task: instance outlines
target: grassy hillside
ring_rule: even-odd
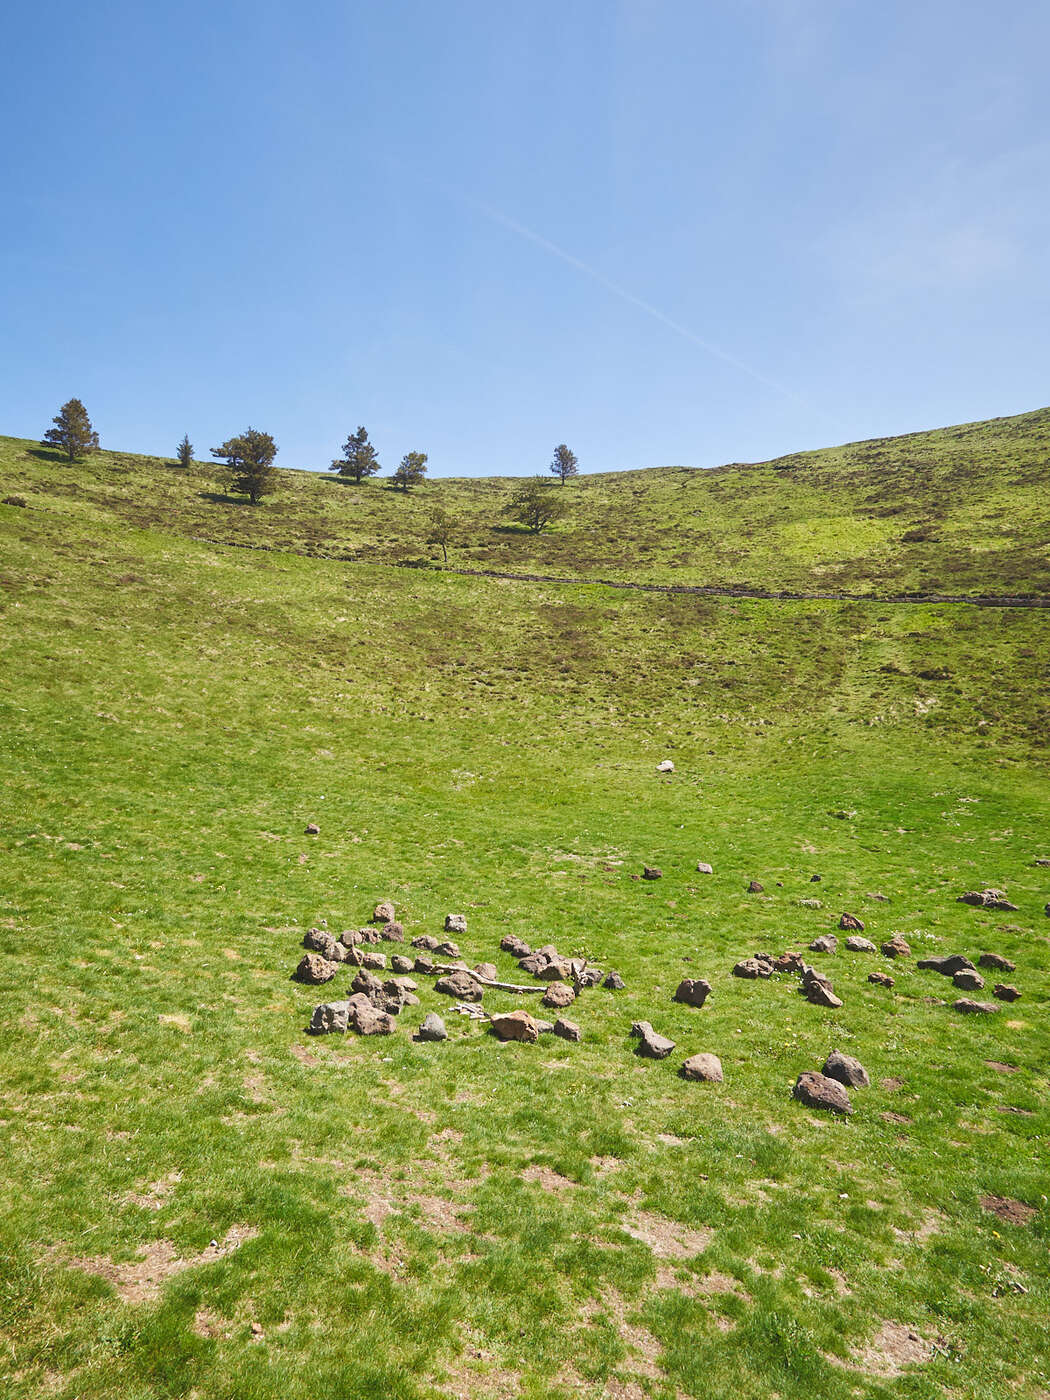
[[[475,521],[497,561],[610,572],[603,530],[584,559],[546,556],[566,541],[491,532],[505,483],[442,483],[415,498],[288,474],[284,496],[255,509],[207,499],[207,478],[119,455],[67,469],[7,440],[1,493],[21,492],[29,507],[0,506],[0,1014],[5,1030],[0,1056],[0,1387],[15,1400],[274,1400],[471,1397],[804,1400],[1036,1400],[1048,1392],[1047,1135],[1050,866],[1046,755],[1050,715],[1046,613],[935,605],[758,602],[513,583],[369,563],[410,551],[403,531],[438,496]],[[349,970],[321,989],[290,982],[305,928],[364,926],[378,898],[394,899],[410,939],[464,912],[463,956],[522,978],[498,941],[508,932],[621,971],[625,991],[585,990],[569,1011],[584,1039],[502,1046],[418,976],[420,1002],[387,1038],[306,1036],[312,1005],[348,993]],[[902,494],[847,449],[788,466],[582,480],[565,493],[617,515],[622,575],[658,577],[660,502],[693,495],[757,525],[738,576],[764,586],[818,576],[774,545],[775,500],[876,521]],[[941,459],[923,493],[947,512],[938,558],[967,560],[966,588],[982,589],[1014,559],[1013,587],[1041,588],[1035,454],[1041,414],[978,430],[1015,462],[995,496]],[[826,1011],[800,999],[795,978],[741,981],[729,969],[756,950],[802,949],[849,910],[876,943],[903,932],[912,958],[838,952],[821,960],[845,1005]],[[1014,959],[1022,1000],[987,1018],[957,1015],[951,983],[914,965],[922,955],[990,949]],[[861,1058],[872,1078],[845,1119],[802,1107],[790,1086],[836,1047]],[[362,553],[359,564],[202,544],[192,534]],[[639,1060],[628,1030],[643,1017],[678,1043],[667,1061]],[[699,1050],[722,1057],[724,1085],[687,1083],[677,1067]],[[1018,911],[998,914],[956,903],[962,890],[1005,886]],[[715,991],[702,1011],[670,1001],[681,976],[707,976]],[[428,1010],[445,1015],[449,1041],[422,1045],[411,1034]],[[918,580],[849,566],[851,588]],[[1016,540],[994,534],[992,504],[1012,511]],[[493,1012],[537,1001],[486,991]],[[876,967],[896,979],[891,990],[866,981]],[[987,553],[948,552],[961,535]]]
[[[559,526],[536,537],[501,516],[514,483],[506,478],[437,481],[407,496],[376,480],[360,487],[328,477],[283,471],[281,491],[256,508],[223,497],[215,466],[202,464],[186,474],[170,461],[107,452],[71,467],[34,443],[0,438],[0,491],[25,494],[35,508],[87,518],[115,514],[127,523],[231,542],[252,543],[388,562],[439,557],[426,543],[433,506],[442,505],[455,519],[452,566],[661,582],[741,584],[801,591],[995,593],[1050,593],[1050,409],[1009,418],[801,454],[758,465],[733,465],[710,472],[678,467],[584,476],[562,488],[572,510]]]

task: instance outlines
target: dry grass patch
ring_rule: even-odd
[[[548,1166],[537,1164],[531,1164],[521,1172],[522,1179],[531,1184],[538,1184],[545,1190],[556,1193],[560,1193],[575,1188],[577,1184]]]
[[[67,1260],[68,1265],[102,1278],[113,1286],[122,1300],[132,1304],[155,1301],[168,1278],[186,1269],[214,1262],[229,1255],[259,1233],[254,1227],[234,1225],[228,1230],[223,1240],[210,1245],[199,1255],[184,1259],[179,1258],[172,1243],[164,1238],[141,1248],[137,1260],[118,1263],[107,1256],[73,1257]]]
[[[884,1322],[876,1336],[861,1349],[853,1352],[853,1363],[856,1368],[870,1374],[893,1379],[903,1374],[908,1367],[927,1363],[933,1355],[934,1347],[911,1328],[895,1322]]]
[[[168,1173],[163,1177],[133,1193],[129,1193],[125,1198],[128,1203],[146,1209],[159,1210],[167,1197],[171,1194],[182,1179],[182,1173],[176,1169]]]
[[[693,1229],[651,1212],[637,1212],[621,1227],[631,1237],[648,1246],[657,1258],[690,1258],[706,1249],[713,1237],[713,1231]]]

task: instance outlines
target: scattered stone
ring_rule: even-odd
[[[865,898],[878,902],[891,902],[891,898],[883,893],[877,892],[866,893]]]
[[[374,972],[362,967],[355,976],[351,984],[352,990],[356,993],[361,993],[368,996],[375,1004],[382,993],[383,984],[381,979],[376,976]]]
[[[958,897],[957,901],[973,906],[1006,911],[1015,911],[1020,907],[1010,902],[1005,891],[992,888],[985,888],[984,890],[967,892]]]
[[[397,921],[392,920],[385,923],[380,930],[381,939],[388,941],[403,942],[405,937],[403,924]]]
[[[314,1008],[309,1027],[310,1034],[340,1033],[345,1034],[348,1028],[349,1004],[346,1000],[320,1004]]]
[[[800,907],[815,909],[819,909],[823,908],[823,903],[820,899],[814,898],[800,898],[797,902]]]
[[[521,970],[536,977],[542,969],[547,966],[550,961],[550,957],[539,949],[519,958],[518,965]]]
[[[465,1002],[480,1002],[483,997],[483,989],[475,979],[466,971],[457,970],[438,979],[434,987],[435,991],[446,995],[453,996]]]
[[[810,876],[810,883],[817,883],[822,881],[822,877],[818,873]]]
[[[430,1012],[426,1016],[418,1029],[416,1039],[420,1041],[431,1042],[443,1041],[448,1038],[448,1033],[443,1019],[435,1012]]]
[[[713,874],[713,866],[709,863],[702,861],[698,861],[696,867],[697,873],[709,874]]]
[[[385,900],[377,903],[374,908],[373,915],[373,920],[378,923],[383,924],[391,922],[396,919],[396,912],[395,907],[392,901]]]
[[[475,965],[473,970],[481,977],[493,981],[498,979],[498,970],[494,964],[483,962]]]
[[[836,995],[829,984],[825,982],[815,980],[808,983],[804,988],[804,992],[807,999],[811,1004],[833,1009],[840,1008],[843,1004],[842,1000]]]
[[[935,956],[919,960],[916,965],[921,970],[932,970],[945,976],[954,976],[957,972],[974,970],[974,964],[964,955],[957,954],[948,956]]]
[[[797,952],[789,951],[781,954],[773,960],[772,965],[773,971],[777,973],[800,972],[804,964],[803,956]]]
[[[379,929],[374,927],[369,926],[358,930],[358,942],[365,944],[378,944],[381,940],[381,935]]]
[[[632,1024],[631,1034],[639,1038],[637,1052],[640,1056],[657,1060],[665,1058],[675,1049],[675,1042],[657,1033],[649,1022],[643,1021]]]
[[[404,955],[396,954],[391,957],[391,969],[396,972],[401,973],[411,973],[414,969],[414,960]]]
[[[886,973],[880,971],[876,971],[869,974],[867,979],[869,983],[882,986],[888,988],[892,988],[895,984],[894,979]]]
[[[605,988],[613,990],[623,990],[626,985],[619,973],[615,971],[610,971],[606,976],[602,984]]]
[[[444,932],[463,934],[467,933],[467,924],[466,917],[461,914],[447,914],[444,923]]]
[[[983,952],[978,959],[978,965],[983,968],[1011,972],[1015,971],[1016,964],[1004,956],[993,952]]]
[[[870,1086],[870,1080],[867,1072],[860,1061],[837,1050],[833,1050],[829,1055],[822,1069],[823,1075],[849,1087],[857,1088]]]
[[[306,953],[300,961],[293,975],[295,981],[310,985],[319,985],[331,980],[338,970],[338,964],[325,958],[318,953]]]
[[[543,966],[536,975],[539,980],[550,981],[564,980],[571,976],[571,971],[568,964],[561,961],[551,960]]]
[[[429,956],[421,955],[415,959],[414,970],[422,975],[429,976],[435,974],[436,966],[433,960]]]
[[[1050,857],[1044,856],[1034,858],[1033,865],[1039,867],[1050,867]]]
[[[344,944],[340,941],[335,941],[331,951],[331,960],[340,963],[352,962],[356,964],[358,960],[355,949]]]
[[[666,759],[657,764],[657,771],[661,773],[671,773],[675,771],[673,761]]]
[[[881,953],[888,958],[907,957],[911,955],[911,949],[906,940],[899,934],[894,933],[892,937],[881,945]]]
[[[847,950],[855,952],[875,953],[877,951],[876,946],[871,940],[858,935],[851,935],[845,942],[845,946]]]
[[[977,971],[961,970],[952,977],[953,985],[960,990],[973,991],[984,989],[985,981]]]
[[[314,823],[310,823],[306,826],[304,834],[311,835],[320,835],[320,826]]]
[[[533,1017],[537,1030],[540,1035],[552,1033],[554,1029],[554,1022],[548,1021],[537,1017]]]
[[[993,994],[1001,1000],[1009,1002],[1015,1001],[1021,997],[1021,992],[1014,986],[1009,984],[999,983],[993,987]]]
[[[836,1080],[819,1073],[808,1071],[800,1074],[792,1091],[793,1097],[810,1107],[842,1114],[852,1114],[853,1110],[849,1095],[843,1085]]]
[[[809,950],[819,952],[833,954],[837,951],[838,941],[836,935],[828,934],[819,936],[812,941],[809,946]]]
[[[330,961],[341,961],[342,959],[336,956],[336,951],[337,944],[335,938],[325,930],[315,928],[307,931],[304,935],[302,941],[302,946],[307,949],[321,954]]]
[[[574,976],[574,982],[580,988],[596,987],[601,984],[605,975],[602,969],[595,967],[583,969],[579,974]]]
[[[572,987],[561,981],[555,981],[549,985],[542,999],[542,1005],[555,1009],[562,1009],[570,1005],[576,1000],[576,995]]]
[[[561,1038],[573,1042],[579,1042],[582,1034],[579,1025],[564,1018],[558,1018],[553,1024],[553,1033]]]
[[[724,1078],[720,1059],[716,1055],[709,1053],[699,1053],[685,1060],[680,1069],[680,1074],[684,1079],[707,1082],[722,1083]]]
[[[512,934],[507,934],[501,939],[500,948],[518,958],[527,957],[531,951],[530,945],[522,939]]]
[[[493,1031],[499,1039],[506,1041],[511,1040],[529,1044],[535,1043],[538,1039],[539,1031],[537,1024],[527,1011],[517,1010],[509,1013],[496,1015],[491,1018],[491,1024]]]
[[[952,1009],[964,1014],[995,1014],[1000,1008],[994,1003],[977,1001],[965,998],[961,998],[952,1003]]]
[[[553,943],[549,943],[542,946],[537,952],[545,956],[549,959],[559,959],[561,955],[556,947]]]
[[[377,1009],[367,995],[359,993],[350,998],[347,1004],[349,1012],[348,1019],[349,1028],[362,1035],[389,1034],[394,1030],[395,1023],[393,1016],[386,1011]]]
[[[752,957],[743,960],[734,965],[731,973],[735,976],[747,979],[758,979],[769,978],[772,974],[772,963]]]
[[[455,959],[459,959],[461,955],[459,945],[451,940],[446,940],[437,944],[433,951],[445,957]]]
[[[439,945],[439,941],[434,936],[423,934],[411,940],[411,946],[415,948],[427,951],[435,951]]]
[[[364,949],[360,951],[360,965],[365,968],[377,970],[385,970],[387,966],[387,962],[385,954],[371,949]]]
[[[711,985],[706,979],[683,979],[678,986],[673,996],[674,1001],[698,1008],[702,1007],[712,990]]]
[[[859,932],[863,932],[865,928],[864,923],[853,914],[843,912],[840,918],[838,926],[840,930]]]
[[[764,887],[758,880],[752,880],[748,883],[747,892],[752,893],[760,893],[764,892]]]
[[[643,865],[642,879],[652,881],[662,878],[663,872],[660,868]]]
[[[359,930],[355,929],[348,929],[341,932],[339,936],[339,941],[349,948],[362,942]]]

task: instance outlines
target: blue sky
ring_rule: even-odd
[[[187,0],[177,8],[114,0],[41,0],[6,13],[0,237],[0,432],[37,437],[66,398],[83,398],[106,447],[169,454],[185,430],[199,453],[251,424],[276,436],[280,465],[325,468],[349,432],[366,424],[388,471],[408,449],[429,452],[432,476],[543,472],[557,443],[568,442],[586,471],[758,459],[808,447],[1023,411],[1050,402],[1050,139],[1045,71],[1050,15],[1045,3],[944,0],[534,0],[513,8],[484,1]]]

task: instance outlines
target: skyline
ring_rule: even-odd
[[[324,471],[349,433],[365,425],[389,474],[407,450],[428,452],[431,476],[542,475],[557,443],[568,442],[585,472],[665,465],[711,466],[1024,412],[1047,402],[1050,148],[1038,58],[1050,37],[1050,15],[1029,2],[992,16],[981,4],[866,7],[795,0],[737,0],[697,7],[671,0],[533,5],[526,14],[495,14],[475,0],[434,10],[414,0],[382,5],[191,4],[178,14],[143,13],[122,0],[90,14],[63,2],[12,18],[13,75],[0,101],[10,139],[2,158],[11,211],[0,234],[4,343],[0,431],[38,438],[67,398],[82,398],[106,448],[169,456],[187,431],[199,456],[250,424],[276,437],[279,465]]]

